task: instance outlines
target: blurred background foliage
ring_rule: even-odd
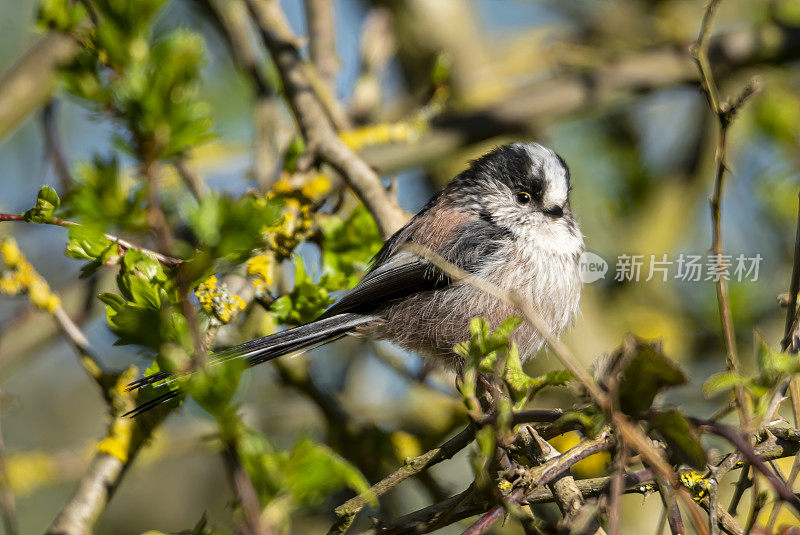
[[[22,0],[0,4],[0,71],[9,73],[44,41],[70,62],[52,80],[43,69],[20,93],[0,95],[0,212],[19,214],[31,208],[44,184],[54,185],[61,199],[40,195],[35,216],[47,223],[56,215],[82,226],[1,224],[0,236],[14,236],[20,249],[87,335],[109,369],[148,368],[156,351],[162,368],[192,353],[192,333],[180,308],[180,296],[194,288],[203,328],[225,346],[313,318],[359,277],[382,239],[368,212],[330,174],[294,174],[304,153],[271,62],[248,41],[232,44],[250,52],[234,55],[219,21],[238,15],[237,2],[159,0],[70,2]],[[615,282],[614,265],[618,254],[707,254],[711,237],[707,201],[712,185],[716,131],[687,51],[698,30],[704,3],[690,0],[618,0],[559,2],[526,0],[334,0],[337,65],[320,73],[348,114],[343,140],[395,184],[401,207],[412,213],[472,158],[505,141],[534,139],[555,148],[571,166],[574,207],[589,249],[610,262],[609,274],[585,288],[581,315],[566,340],[587,363],[616,346],[626,331],[664,340],[665,352],[689,370],[690,384],[669,395],[697,415],[714,412],[699,390],[705,378],[725,368],[713,282]],[[218,452],[227,439],[233,440],[272,521],[289,532],[321,532],[329,527],[331,508],[411,457],[443,441],[466,417],[454,393],[452,377],[389,345],[345,340],[296,358],[191,387],[206,412],[190,401],[160,428],[98,522],[97,533],[172,532],[195,526],[202,517],[215,529],[229,530],[235,516]],[[734,173],[724,197],[723,233],[728,254],[764,257],[757,282],[730,282],[733,313],[744,369],[755,370],[756,330],[771,342],[780,339],[784,319],[776,297],[788,288],[797,204],[800,128],[800,8],[794,0],[725,0],[716,19],[710,56],[724,95],[758,73],[765,87],[731,129],[729,164]],[[86,468],[95,440],[106,433],[104,400],[88,382],[45,312],[22,297],[0,300],[0,365],[3,439],[9,483],[16,497],[21,533],[41,532],[47,527]],[[403,485],[381,500],[381,509],[395,516],[461,489],[473,479],[466,454]],[[123,257],[104,232],[187,260],[176,283],[153,258],[130,249]],[[56,32],[85,32],[85,19],[105,21],[76,56]],[[654,498],[624,510],[631,529],[653,525]],[[303,1],[280,2],[296,35],[307,34]],[[565,390],[547,389],[535,399],[539,406],[558,407],[570,402]],[[560,366],[545,352],[525,367],[533,377]],[[602,461],[575,468],[581,476],[602,472]],[[158,189],[161,211],[152,211],[152,194]],[[325,475],[313,481],[299,473]]]

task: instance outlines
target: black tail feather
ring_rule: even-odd
[[[133,418],[158,406],[177,397],[183,393],[179,387],[168,391],[160,395],[137,406],[133,409],[122,416],[124,416]]]
[[[158,372],[144,377],[134,381],[130,383],[126,386],[126,391],[137,390],[160,381],[166,379],[170,377],[170,373],[163,371]]]
[[[351,313],[344,313],[253,340],[218,352],[213,355],[209,364],[211,366],[223,363],[232,359],[243,359],[249,368],[284,355],[324,344],[340,338],[358,326],[373,321],[374,317]],[[135,417],[182,394],[181,388],[172,387],[169,391],[139,405],[124,416]],[[132,382],[125,387],[128,391],[140,389],[177,376],[164,371],[160,371]]]

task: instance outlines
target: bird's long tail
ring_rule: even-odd
[[[284,355],[322,345],[342,337],[360,325],[374,321],[375,317],[352,313],[343,313],[250,341],[224,350],[212,355],[208,366],[220,365],[232,360],[243,360],[248,368]],[[167,389],[164,393],[138,406],[125,415],[135,417],[182,394],[180,387],[174,386],[174,381],[180,377],[163,371],[142,378],[129,384],[127,390],[137,390],[157,383]]]

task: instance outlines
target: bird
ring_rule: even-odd
[[[475,160],[428,201],[421,210],[387,240],[372,261],[362,280],[313,321],[218,352],[212,358],[211,363],[241,358],[248,368],[284,355],[313,348],[348,335],[387,340],[443,366],[458,370],[464,360],[454,349],[457,344],[470,339],[469,325],[473,318],[484,317],[493,327],[517,312],[514,305],[463,280],[454,280],[430,259],[413,251],[410,244],[437,254],[442,260],[527,302],[556,337],[571,324],[578,311],[581,290],[580,259],[585,249],[583,237],[570,207],[571,178],[568,166],[556,152],[536,142],[520,142],[499,146]],[[159,372],[128,384],[130,391],[149,385],[167,385],[168,391],[136,407],[128,414],[133,417],[181,394],[180,389],[172,386],[170,373]],[[546,337],[530,324],[522,322],[509,337],[524,360],[536,354]]]

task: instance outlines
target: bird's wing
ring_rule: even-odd
[[[452,283],[449,277],[430,262],[403,248],[404,244],[410,242],[429,247],[448,261],[465,271],[473,273],[497,250],[501,240],[507,236],[507,232],[490,221],[483,218],[476,218],[449,228],[450,235],[444,243],[434,248],[432,243],[418,232],[411,234],[401,242],[386,243],[393,251],[378,257],[381,259],[357,286],[328,309],[320,318],[325,318],[346,312],[366,314],[373,313],[390,302],[416,293],[444,288]]]
[[[377,266],[362,279],[359,284],[328,309],[320,318],[325,318],[346,312],[369,313],[373,312],[379,307],[393,300],[405,297],[412,294],[444,287],[450,284],[449,278],[429,262],[407,251],[402,251],[395,254],[387,261]]]

